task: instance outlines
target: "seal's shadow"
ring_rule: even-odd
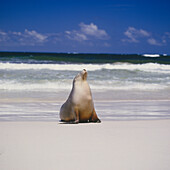
[[[78,123],[74,121],[68,121],[70,122],[65,121],[61,121],[61,119],[58,124],[83,124],[96,123],[100,123],[102,122],[98,122],[84,121],[78,122]]]

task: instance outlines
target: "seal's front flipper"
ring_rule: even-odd
[[[76,124],[79,123],[79,112],[77,107],[75,107],[74,110],[75,115],[75,119],[74,123]]]

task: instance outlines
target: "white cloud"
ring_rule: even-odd
[[[136,40],[136,35],[133,33],[136,29],[132,27],[129,27],[127,31],[123,33],[125,34],[124,35],[128,37],[128,39],[122,39],[125,41],[134,42],[138,42],[137,38]]]
[[[76,37],[74,37],[78,40],[80,39],[83,40],[88,40],[87,36],[81,33],[76,33]]]
[[[170,32],[165,32],[165,36],[168,36],[166,37],[170,39]]]
[[[168,41],[169,43],[170,37],[170,32],[165,32],[162,38],[162,41],[165,45]]]
[[[88,24],[80,23],[79,25],[79,29],[77,30],[69,30],[64,32],[58,33],[40,33],[35,30],[24,29],[26,30],[20,32],[14,31],[9,31],[7,32],[0,30],[0,45],[5,46],[28,46],[43,45],[46,43],[51,43],[64,42],[68,41],[68,39],[77,41],[82,42],[89,41],[85,43],[86,45],[89,44],[95,40],[107,40],[110,38],[109,37],[106,31],[102,29],[99,29],[98,26],[93,23]],[[105,46],[108,46],[106,43]]]
[[[133,27],[128,27],[128,28],[124,33],[124,35],[127,37],[121,40],[125,42],[135,43],[139,43],[142,40],[146,41],[148,44],[156,46],[160,46],[164,44],[165,46],[167,38],[170,37],[170,33],[167,32],[163,34],[165,35],[161,38],[160,38],[159,42],[157,39],[153,38],[153,36],[148,31],[141,29],[137,29]]]
[[[122,40],[125,41],[137,43],[139,42],[139,38],[145,37],[149,37],[150,35],[150,33],[142,29],[137,29],[133,27],[129,27],[124,33],[124,35],[128,38]]]
[[[142,29],[140,29],[139,32],[140,35],[145,37],[149,37],[150,35],[150,33]]]
[[[23,34],[20,32],[12,32],[13,35],[16,35],[21,36]]]
[[[81,24],[79,25],[81,29],[82,33],[85,33],[83,34],[93,36],[99,39],[104,39],[108,38],[108,36],[105,30],[99,29],[98,30],[98,26],[92,23],[88,25],[83,23],[79,23]]]
[[[30,45],[32,46],[38,44],[42,44],[47,41],[50,36],[45,34],[38,33],[37,31],[33,30],[29,31],[31,30],[25,29],[25,31],[23,32],[18,32],[12,31],[6,32],[0,31],[0,42],[4,44],[2,45],[6,44],[23,45]]]
[[[34,39],[40,42],[44,42],[47,38],[47,36],[42,34],[38,33],[35,31],[34,30],[30,31],[26,29],[25,30],[25,34],[26,36]]]
[[[4,32],[0,30],[0,42],[3,42],[8,40],[9,38],[6,32]]]
[[[5,36],[6,34],[6,33],[0,30],[0,35]]]
[[[84,34],[80,32],[74,31],[70,32],[72,31],[65,31],[66,37],[71,40],[82,41],[88,40],[87,36]]]
[[[89,24],[80,23],[79,26],[80,26],[80,30],[66,31],[65,30],[66,36],[67,38],[72,40],[81,41],[90,40],[96,38],[94,39],[107,40],[109,37],[105,30],[99,29],[98,26],[92,23],[88,25]]]
[[[146,41],[151,45],[161,46],[162,44],[158,42],[156,42],[158,41],[153,38],[150,38]]]
[[[110,44],[106,42],[104,44],[105,47],[111,47],[111,44]]]

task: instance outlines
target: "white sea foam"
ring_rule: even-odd
[[[71,89],[72,82],[68,83],[62,83],[58,82],[58,83],[49,82],[41,84],[39,83],[27,83],[25,84],[13,81],[7,81],[9,82],[5,81],[7,82],[0,82],[0,90],[8,90],[13,91],[11,90],[30,91],[42,91],[40,90],[47,91],[51,91],[56,90],[54,91],[63,90]]]
[[[155,72],[166,73],[170,73],[170,65],[159,64],[155,63],[139,64],[122,63],[110,64],[27,64],[23,63],[19,64],[13,63],[0,63],[0,70],[40,70],[45,69],[49,70],[68,71],[79,71],[85,68],[88,71],[95,71],[104,69],[111,70],[132,70],[130,71],[137,70],[149,72]]]
[[[0,81],[0,90],[7,90],[14,91],[12,90],[27,91],[55,91],[55,92],[63,90],[69,90],[70,92],[72,85],[72,80],[71,80],[67,82],[58,82],[60,81],[54,82],[47,82],[42,84],[40,83],[23,83],[12,81],[8,81],[4,82]],[[148,83],[146,84],[142,82],[119,82],[113,82],[115,81],[110,82],[106,80],[105,81],[104,85],[102,80],[97,82],[91,81],[89,81],[90,86],[92,90],[158,90],[165,89],[169,87],[168,85],[165,85],[153,83]]]
[[[160,57],[160,55],[158,54],[143,54],[144,57]]]
[[[141,64],[120,63],[108,64],[30,64],[4,63],[0,63],[0,90],[23,90],[27,91],[31,90],[42,91],[40,90],[47,91],[71,90],[72,82],[73,78],[77,73],[71,71],[79,71],[85,68],[89,73],[89,83],[92,89],[99,90],[129,90],[133,89],[142,90],[152,90],[165,89],[170,87],[169,81],[170,79],[170,65],[166,65],[153,63]],[[105,82],[103,85],[103,81]]]

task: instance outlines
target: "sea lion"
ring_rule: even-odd
[[[95,111],[94,105],[91,92],[89,85],[87,81],[87,72],[84,68],[82,72],[81,72],[74,78],[73,83],[72,89],[68,98],[65,103],[61,106],[60,113],[60,118],[62,122],[74,123],[85,122],[95,122],[99,123],[101,122],[97,115]]]

